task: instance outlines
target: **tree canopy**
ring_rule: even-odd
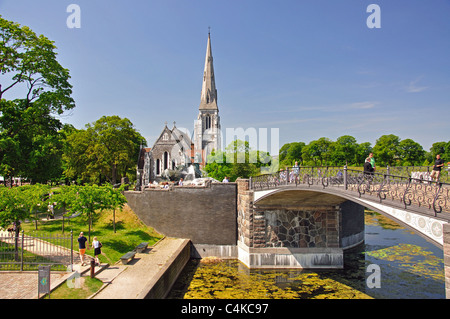
[[[356,139],[349,135],[345,135],[338,138],[334,141],[324,137],[306,144],[302,142],[296,142],[284,144],[280,149],[279,154],[280,164],[282,167],[293,166],[296,160],[300,165],[307,166],[340,166],[344,165],[357,166],[362,166],[367,156],[372,152],[376,160],[377,166],[415,166],[428,165],[433,162],[438,153],[444,161],[450,161],[450,142],[438,142],[434,143],[429,152],[426,152],[420,144],[410,139],[401,140],[398,136],[391,134],[380,136],[373,147],[369,142],[357,143]]]
[[[92,124],[87,124],[85,130],[74,130],[68,133],[66,148],[64,152],[65,170],[66,177],[73,179],[80,179],[85,182],[101,182],[105,180],[112,184],[116,184],[119,178],[125,176],[129,173],[134,175],[137,161],[139,155],[140,147],[146,145],[146,141],[138,132],[129,119],[116,116],[104,116]]]
[[[260,174],[262,168],[271,166],[271,158],[269,153],[251,149],[248,141],[236,140],[228,145],[225,149],[225,152],[221,151],[213,151],[209,157],[204,169],[208,176],[216,179],[222,181],[225,176],[229,178],[230,181],[235,181],[238,177],[246,178]]]
[[[46,181],[59,176],[61,172],[53,168],[58,166],[55,161],[61,161],[61,138],[58,132],[62,127],[62,123],[55,117],[76,106],[71,96],[73,88],[69,82],[69,71],[61,66],[57,61],[54,42],[42,35],[37,35],[29,28],[4,19],[0,15],[0,68],[1,72],[0,95],[0,174],[7,177],[20,176],[29,178],[36,182]]]

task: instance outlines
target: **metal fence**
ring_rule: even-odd
[[[442,182],[448,179],[447,175],[442,174],[439,182],[432,181],[424,166],[420,171],[417,167],[389,168],[383,173],[378,172],[369,174],[365,174],[362,170],[350,169],[346,167],[289,167],[283,170],[270,174],[265,174],[250,178],[250,188],[256,191],[272,189],[284,186],[295,186],[300,185],[317,186],[325,188],[330,187],[336,187],[346,191],[357,192],[359,197],[366,196],[375,196],[378,201],[386,203],[386,200],[400,203],[406,208],[412,205],[426,208],[434,212],[435,216],[442,212],[450,214],[450,183]],[[393,175],[392,171],[403,175]]]
[[[73,233],[67,236],[43,234],[36,236],[31,236],[25,235],[23,231],[17,235],[14,233],[10,233],[2,231],[0,234],[0,271],[11,270],[18,270],[22,271],[31,270],[38,270],[39,265],[51,266],[51,270],[58,270],[65,271],[69,265],[73,265]]]

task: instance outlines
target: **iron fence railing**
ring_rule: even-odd
[[[443,182],[441,178],[438,182],[432,180],[426,173],[430,171],[419,171],[411,167],[392,168],[388,168],[381,174],[377,168],[377,172],[368,174],[358,169],[349,169],[346,167],[289,167],[285,169],[271,174],[266,174],[250,178],[250,189],[257,190],[273,189],[283,186],[293,186],[302,185],[326,187],[337,187],[349,192],[357,192],[359,197],[367,196],[372,197],[376,197],[379,202],[385,202],[389,200],[403,205],[405,209],[413,205],[420,207],[424,207],[434,212],[434,216],[443,212],[450,213],[450,184]],[[422,175],[416,174],[416,172],[422,172]],[[391,174],[395,172],[402,175]]]
[[[67,270],[68,265],[73,265],[73,235],[71,232],[69,236],[64,236],[43,234],[38,236],[31,236],[25,235],[23,231],[17,235],[14,233],[8,233],[3,230],[0,234],[0,270],[38,270],[39,265],[51,266],[53,270]]]

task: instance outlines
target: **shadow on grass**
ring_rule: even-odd
[[[125,233],[126,236],[134,236],[139,238],[143,241],[148,241],[150,245],[150,243],[149,241],[153,240],[155,243],[159,238],[153,236],[149,234],[142,230],[130,230]]]
[[[128,243],[124,241],[116,239],[109,239],[106,245],[111,249],[122,254],[124,254],[130,251],[134,250],[136,245],[132,243]]]
[[[126,229],[125,224],[123,221],[116,221],[115,223],[115,227],[116,231]],[[113,231],[114,229],[113,221],[109,221],[108,223],[101,227],[107,230]]]

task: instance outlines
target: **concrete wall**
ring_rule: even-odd
[[[128,204],[135,213],[145,224],[150,226],[160,233],[170,237],[189,238],[193,244],[224,245],[236,245],[237,237],[237,215],[236,211],[237,201],[237,183],[212,183],[204,187],[175,187],[171,190],[157,190],[131,191],[125,192]]]
[[[185,240],[178,250],[174,253],[170,260],[167,261],[165,265],[152,280],[143,290],[137,297],[137,299],[163,299],[167,296],[178,277],[183,269],[186,265],[190,258],[190,244],[189,240]]]
[[[364,242],[365,234],[365,226],[364,211],[364,207],[358,204],[351,201],[345,201],[340,206],[340,246],[344,249],[350,248],[358,245]]]

